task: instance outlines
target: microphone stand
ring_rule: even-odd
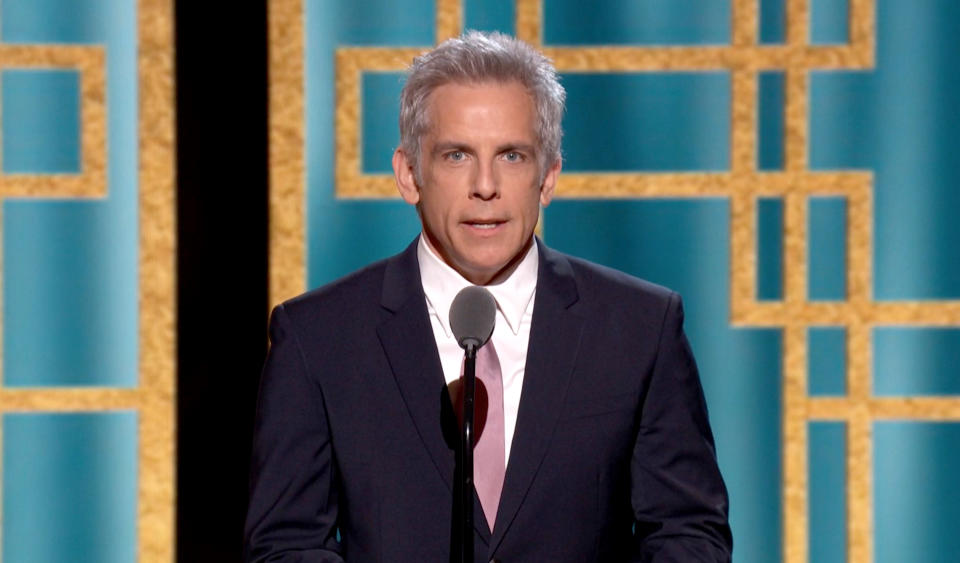
[[[462,426],[460,461],[462,479],[461,486],[462,524],[461,563],[474,563],[474,536],[473,532],[474,520],[473,445],[474,404],[475,388],[475,367],[477,348],[476,343],[470,342],[465,348]]]
[[[450,325],[459,345],[465,350],[464,365],[463,392],[462,430],[459,459],[459,465],[461,474],[460,487],[461,529],[461,548],[460,559],[461,563],[474,563],[474,472],[473,453],[474,431],[475,364],[478,348],[485,344],[492,334],[496,319],[496,302],[492,294],[485,288],[478,286],[468,286],[460,291],[451,303],[450,312]]]

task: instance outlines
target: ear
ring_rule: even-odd
[[[558,177],[562,167],[562,159],[558,158],[547,170],[540,188],[540,202],[543,207],[548,206],[552,199]]]
[[[402,149],[398,148],[393,155],[392,162],[396,183],[401,196],[408,204],[415,205],[420,201],[420,191],[416,181],[416,177],[411,163]]]

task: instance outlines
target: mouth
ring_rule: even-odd
[[[464,221],[464,224],[470,228],[482,230],[492,230],[505,223],[505,221],[492,219],[479,219],[475,220],[470,220]]]

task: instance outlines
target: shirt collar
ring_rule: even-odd
[[[437,317],[446,335],[451,336],[448,316],[451,303],[460,290],[472,284],[440,258],[426,242],[425,238],[422,234],[418,243],[417,253],[422,283],[428,306]],[[536,286],[539,257],[536,244],[532,244],[525,256],[507,279],[500,283],[485,286],[494,296],[497,306],[513,333],[518,335],[523,315],[532,302]]]

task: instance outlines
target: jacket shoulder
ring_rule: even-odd
[[[593,303],[611,303],[625,305],[633,304],[648,307],[666,308],[673,299],[679,299],[678,294],[669,288],[606,266],[568,255],[560,255],[569,262],[581,299]]]
[[[287,316],[297,325],[311,324],[331,317],[342,318],[346,315],[354,316],[379,305],[384,275],[389,259],[383,259],[320,287],[309,291],[287,300],[276,308],[284,310]]]

